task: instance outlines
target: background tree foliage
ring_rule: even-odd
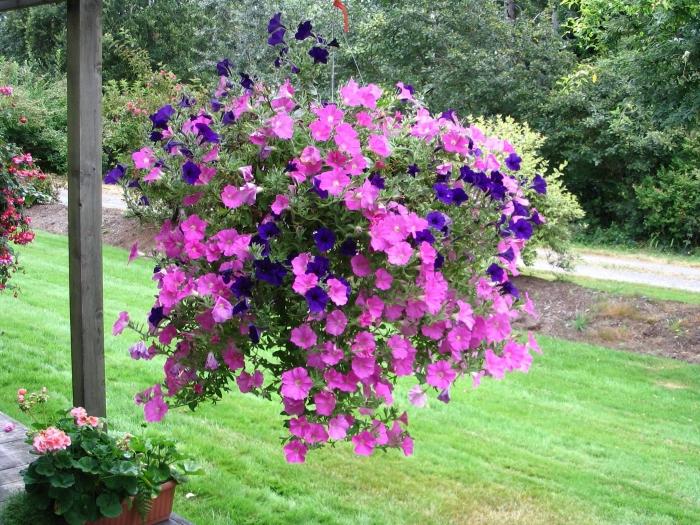
[[[331,85],[351,76],[385,85],[400,80],[415,86],[434,109],[453,108],[463,115],[512,117],[547,138],[539,151],[553,167],[564,163],[562,182],[578,196],[587,213],[588,233],[600,239],[643,240],[653,237],[660,243],[691,248],[698,245],[697,236],[673,233],[685,231],[681,215],[668,211],[676,227],[659,230],[648,216],[648,199],[639,200],[652,179],[663,172],[666,184],[674,185],[700,165],[696,146],[700,114],[700,3],[695,0],[544,0],[349,0],[351,33],[342,32],[342,17],[331,1],[285,0],[104,0],[104,74],[106,83],[114,81],[107,95],[126,99],[144,91],[153,72],[165,68],[189,83],[225,55],[235,58],[237,70],[265,77],[273,75],[274,50],[265,45],[267,19],[281,9],[292,35],[297,21],[309,18],[328,39],[337,38],[341,46],[322,86],[321,96],[331,95]],[[62,76],[65,65],[64,6],[46,6],[9,13],[0,19],[0,55],[28,66],[43,81]]]

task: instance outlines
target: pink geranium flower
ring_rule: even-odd
[[[37,434],[33,440],[33,448],[38,454],[42,454],[64,450],[71,445],[71,439],[66,433],[61,430],[54,427],[48,427]]]

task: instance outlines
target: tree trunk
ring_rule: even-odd
[[[516,17],[516,7],[515,0],[506,0],[506,15],[509,20],[514,21]]]

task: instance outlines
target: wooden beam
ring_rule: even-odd
[[[64,1],[65,0],[0,0],[0,12],[18,9],[40,5],[46,4],[57,3]]]
[[[101,220],[102,216],[101,115],[101,60],[101,0],[68,0],[67,25],[68,103],[68,208],[69,230],[69,272],[73,397],[74,406],[84,406],[89,413],[98,416],[106,416],[104,355],[102,247]]]

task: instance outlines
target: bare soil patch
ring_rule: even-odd
[[[516,280],[518,288],[530,294],[541,316],[539,320],[521,322],[521,327],[569,340],[581,341],[634,352],[669,357],[700,364],[700,306],[670,301],[658,301],[639,296],[622,296],[583,287],[563,281],[549,281],[537,278],[520,276]]]
[[[153,238],[158,229],[153,226],[141,224],[138,219],[125,217],[124,210],[104,208],[103,213],[102,225],[103,243],[128,249],[137,241],[141,252],[150,249],[153,245]],[[59,203],[43,205],[38,205],[31,208],[28,213],[32,219],[32,227],[53,233],[67,235],[68,231],[68,219],[67,208]]]
[[[673,358],[700,364],[700,306],[668,301],[658,301],[636,296],[622,296],[583,287],[564,281],[549,281],[537,278],[521,276],[515,280],[519,290],[527,291],[535,302],[540,318],[536,321],[519,321],[519,327],[565,339],[586,342],[622,350]],[[155,227],[142,224],[136,219],[126,217],[121,209],[103,209],[103,241],[107,244],[129,249],[134,242],[138,242],[141,251],[149,251],[153,245],[153,237],[157,231]],[[34,228],[60,234],[67,234],[67,208],[60,203],[31,207],[30,214]]]

